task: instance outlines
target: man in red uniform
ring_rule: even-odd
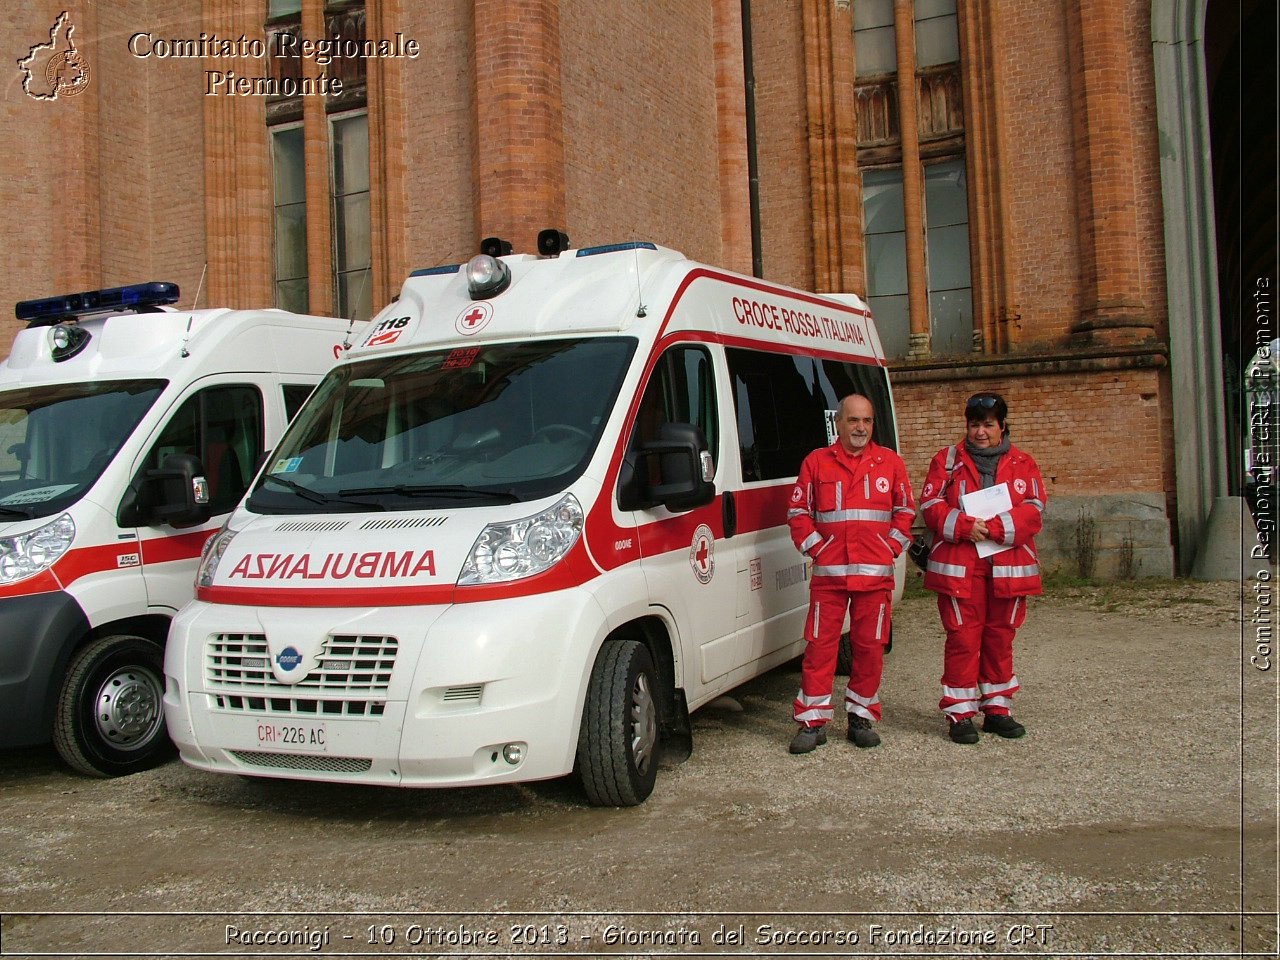
[[[905,465],[897,453],[872,441],[875,414],[868,398],[852,394],[841,401],[836,422],[837,442],[811,453],[803,462],[791,499],[788,520],[796,547],[813,561],[801,689],[793,704],[793,716],[801,727],[789,745],[790,753],[807,753],[826,741],[825,725],[833,718],[832,692],[839,642],[846,613],[850,609],[853,662],[845,695],[849,722],[848,739],[864,749],[881,743],[872,725],[882,716],[879,697],[884,645],[889,635],[895,560],[911,542],[910,529],[916,511]]]
[[[972,720],[980,708],[985,715],[983,730],[1010,739],[1023,736],[1026,728],[1011,716],[1012,697],[1021,686],[1013,668],[1013,639],[1026,617],[1027,597],[1043,592],[1034,538],[1041,529],[1047,495],[1039,468],[1032,456],[1010,443],[1006,401],[996,393],[980,393],[968,399],[965,409],[966,435],[963,441],[942,449],[931,462],[921,497],[921,512],[935,540],[927,562],[924,586],[938,594],[938,607],[946,635],[940,707],[949,720],[949,739],[960,744],[976,744],[980,738]],[[1003,486],[1009,497],[1010,508],[985,520],[964,511],[962,499],[966,494]],[[999,551],[980,557],[977,545],[985,541]]]

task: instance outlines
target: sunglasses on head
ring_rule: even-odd
[[[992,410],[1000,401],[999,397],[987,394],[980,394],[969,398],[966,404],[966,409],[979,408],[985,410]]]

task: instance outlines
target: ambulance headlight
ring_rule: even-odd
[[[0,539],[0,585],[10,584],[30,577],[51,567],[67,550],[73,542],[76,530],[74,522],[69,514],[63,514],[49,524],[20,535]]]
[[[580,538],[583,526],[583,511],[577,499],[568,493],[552,507],[536,515],[512,522],[488,525],[476,540],[464,565],[458,581],[458,585],[474,585],[516,580],[544,572],[562,559]]]
[[[200,563],[197,571],[196,582],[197,587],[212,587],[217,568],[225,551],[237,533],[225,524],[217,534],[207,540],[203,548]]]
[[[466,275],[469,293],[473,299],[485,299],[493,297],[501,293],[510,285],[511,279],[510,270],[506,263],[492,256],[481,254],[472,258],[467,264]]]

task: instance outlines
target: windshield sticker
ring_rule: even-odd
[[[837,423],[838,411],[834,410],[825,410],[825,422],[828,446],[836,441],[837,434],[836,423]]]
[[[50,500],[73,488],[75,484],[64,484],[42,487],[18,492],[0,499],[0,505],[17,505],[39,503]]]
[[[449,351],[442,365],[442,369],[446,370],[457,369],[463,369],[471,367],[480,354],[480,347],[460,348]]]
[[[297,472],[302,461],[302,457],[291,458],[278,460],[271,470],[273,474]]]

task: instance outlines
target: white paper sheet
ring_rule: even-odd
[[[1010,510],[1012,506],[1007,484],[1001,483],[988,488],[964,494],[960,499],[961,508],[967,514],[983,520],[987,520]],[[978,556],[984,558],[1011,548],[990,540],[983,540],[976,544]]]

